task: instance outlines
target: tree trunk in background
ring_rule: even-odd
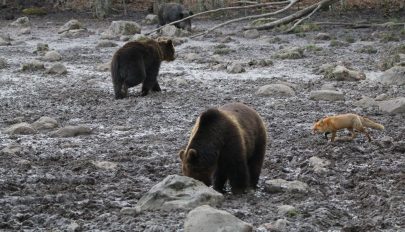
[[[97,18],[101,19],[105,18],[109,15],[112,4],[112,0],[94,0],[95,16]]]

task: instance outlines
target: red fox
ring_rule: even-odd
[[[384,130],[384,126],[373,121],[365,117],[360,116],[355,114],[342,114],[340,115],[330,116],[322,119],[315,123],[313,127],[313,131],[314,133],[318,132],[322,133],[323,132],[325,133],[325,137],[327,140],[327,134],[332,133],[331,141],[333,142],[336,137],[336,132],[341,129],[347,128],[351,133],[352,135],[351,138],[352,141],[356,136],[355,130],[359,132],[364,133],[370,142],[371,138],[367,132],[366,127],[380,130]]]

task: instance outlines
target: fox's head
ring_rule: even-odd
[[[315,123],[312,129],[313,133],[325,132],[324,131],[324,124],[325,124],[323,120],[324,119],[321,119]]]

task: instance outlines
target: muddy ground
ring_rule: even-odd
[[[19,29],[8,27],[9,21],[0,21],[1,33],[9,33],[14,40],[11,46],[0,46],[0,56],[6,59],[8,67],[0,70],[0,150],[14,144],[22,149],[14,153],[0,153],[0,230],[53,231],[63,230],[128,231],[182,231],[187,211],[177,210],[169,212],[145,212],[135,216],[120,215],[121,208],[134,206],[149,189],[170,174],[180,174],[179,149],[185,146],[194,120],[206,108],[232,102],[244,102],[257,110],[267,124],[269,140],[258,191],[238,197],[228,193],[220,208],[253,225],[257,229],[262,225],[284,217],[277,214],[277,205],[294,205],[299,213],[286,217],[289,223],[284,231],[400,231],[405,229],[405,202],[404,150],[401,144],[405,139],[404,115],[389,115],[380,111],[377,107],[361,108],[352,104],[363,96],[374,97],[385,93],[388,97],[405,96],[404,87],[382,85],[375,81],[382,73],[377,65],[391,50],[404,43],[404,36],[398,28],[379,28],[347,29],[340,27],[323,27],[318,31],[289,34],[268,31],[260,32],[260,38],[246,40],[238,30],[245,24],[235,24],[205,38],[193,39],[177,46],[178,59],[170,63],[163,63],[159,78],[163,92],[140,97],[140,86],[131,89],[129,99],[114,100],[109,72],[96,71],[96,65],[109,61],[117,47],[95,49],[102,32],[109,26],[110,21],[97,21],[83,15],[78,18],[94,35],[74,39],[60,38],[56,30],[75,15],[50,15],[40,18],[32,17],[32,35],[18,35]],[[371,130],[373,140],[370,144],[361,134],[352,142],[328,142],[320,135],[312,135],[310,129],[314,121],[326,115],[352,112],[368,116],[386,127],[384,131]],[[345,101],[309,101],[309,91],[320,89],[327,81],[316,71],[320,64],[338,61],[365,72],[367,79],[360,82],[331,82],[345,94]],[[31,123],[43,115],[57,119],[60,127],[68,125],[84,125],[93,128],[92,135],[69,138],[51,138],[52,131],[41,131],[32,135],[9,135],[2,132],[11,125],[22,121]],[[20,72],[20,64],[39,57],[33,53],[38,42],[46,43],[62,55],[68,74],[61,76],[48,75],[43,72]],[[215,70],[211,57],[216,46],[228,35],[232,40],[226,44],[234,51],[220,56],[227,61],[234,61],[246,64],[251,60],[268,59],[274,60],[272,67],[246,66],[246,73],[229,74],[224,70]],[[310,194],[269,193],[264,190],[264,181],[277,178],[303,181],[310,186]],[[259,87],[281,81],[293,83],[296,97],[263,97],[255,94]],[[335,15],[322,12],[314,20],[348,21],[368,19],[383,23],[388,19],[370,12]],[[295,46],[303,47],[313,44],[322,49],[306,49],[304,59],[283,60],[271,58],[278,50]],[[307,160],[314,155],[332,162],[324,173],[315,173]],[[327,32],[338,40],[354,42],[340,47],[330,46],[330,41],[318,41],[313,38],[320,32]],[[194,26],[197,31],[219,23],[209,20],[194,20]],[[92,161],[109,161],[118,164],[114,169],[98,169]],[[387,33],[392,33],[401,40],[384,42],[381,38]],[[196,62],[185,59],[185,54],[196,52],[200,57]],[[358,52],[366,44],[376,49],[375,53]],[[137,15],[131,18],[139,23],[144,15]],[[116,41],[120,47],[125,42]],[[154,27],[146,26],[145,31]]]

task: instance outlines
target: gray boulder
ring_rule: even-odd
[[[294,90],[290,87],[286,85],[282,84],[270,84],[260,87],[259,89],[256,93],[257,95],[262,96],[284,96],[288,97],[296,95],[295,94]]]
[[[142,22],[147,25],[157,24],[158,22],[158,16],[154,14],[148,14]]]
[[[281,50],[276,54],[274,56],[275,58],[284,59],[299,59],[304,57],[304,50],[303,48],[293,47],[295,48],[290,48]]]
[[[142,32],[141,31],[141,29],[140,25],[135,22],[129,21],[112,21],[112,22],[108,30],[107,34],[109,33],[114,36],[117,37],[124,35],[131,35]]]
[[[405,113],[405,97],[397,97],[399,98],[390,99],[392,100],[381,101],[378,103],[380,110],[392,114],[400,114]]]
[[[93,33],[86,29],[73,29],[71,30],[65,31],[62,33],[60,35],[61,38],[69,38],[73,39],[75,38],[86,37]]]
[[[20,29],[21,30],[17,33],[20,35],[24,35],[31,34],[31,28],[30,27],[27,27]]]
[[[259,31],[257,29],[253,29],[251,30],[247,30],[243,32],[243,35],[245,38],[252,39],[258,38],[260,35]]]
[[[24,135],[28,134],[32,134],[36,133],[36,130],[29,124],[25,122],[21,122],[23,123],[19,123],[12,125],[5,130],[4,132],[7,134],[13,135],[16,134],[24,134]]]
[[[283,192],[302,193],[306,193],[309,191],[309,187],[307,184],[300,181],[289,181],[281,179],[272,179],[274,180],[269,180],[265,182],[265,190],[271,193]]]
[[[207,204],[210,205],[215,206],[219,204],[223,201],[223,195],[208,187],[203,183],[192,178],[184,176],[173,175],[169,175],[161,182],[151,188],[138,202],[136,206],[138,212],[146,210],[168,210],[177,208],[186,209],[191,209],[198,206]]]
[[[405,85],[405,66],[395,66],[385,71],[382,75],[380,79],[381,82],[385,84],[394,85]]]
[[[46,71],[47,74],[51,74],[62,75],[67,73],[67,68],[61,63],[54,63],[56,64],[52,64],[51,67],[49,67]]]
[[[245,72],[245,70],[241,64],[239,63],[232,63],[228,65],[227,66],[227,73],[233,74]]]
[[[21,71],[35,71],[44,70],[45,68],[44,63],[40,61],[36,60],[33,60],[27,63],[25,63],[21,65]]]
[[[61,34],[67,31],[72,30],[82,29],[83,27],[81,23],[77,20],[75,19],[73,19],[69,21],[59,28],[58,33],[59,34]]]
[[[176,27],[177,26],[171,25],[168,25],[164,26],[161,30],[161,34],[162,36],[171,37],[177,37],[181,35],[181,29]]]
[[[316,40],[330,40],[331,38],[331,37],[329,33],[318,33],[315,37]]]
[[[317,100],[333,101],[337,101],[344,100],[344,95],[342,92],[331,90],[316,90],[318,91],[314,91],[310,92],[310,94],[309,99],[319,101]]]
[[[92,130],[92,129],[85,126],[67,126],[57,130],[57,131],[52,134],[53,137],[73,137],[81,135],[86,135],[91,134]]]
[[[359,100],[354,102],[353,105],[357,106],[358,107],[367,108],[372,107],[377,105],[377,103],[375,99],[365,96],[363,96],[362,99]]]
[[[6,46],[11,45],[10,39],[9,39],[8,40],[6,36],[0,36],[0,46]],[[8,37],[9,38],[9,35]]]
[[[29,18],[25,16],[26,17],[21,17],[16,20],[9,25],[11,26],[23,28],[21,27],[29,27],[31,24]]]
[[[345,67],[341,65],[337,65],[334,69],[331,69],[331,71],[325,73],[325,78],[336,81],[356,81],[365,80],[366,78],[365,74],[363,72],[352,70],[350,70]]]
[[[23,149],[23,147],[21,145],[17,144],[11,144],[7,146],[0,151],[0,154],[10,155],[14,155],[20,153]]]
[[[55,61],[59,61],[63,58],[62,57],[57,51],[48,51],[48,53],[47,51],[42,59],[45,61],[53,62]]]
[[[253,231],[252,225],[245,222],[241,220],[229,213],[225,211],[216,209],[211,207],[207,205],[203,205],[196,208],[189,212],[186,218],[184,226],[184,231],[187,232],[242,232],[248,232]]]
[[[37,48],[35,52],[36,54],[43,55],[47,52],[49,51],[49,47],[48,44],[44,43],[38,43],[37,46]]]
[[[40,118],[30,125],[37,130],[48,129],[52,129],[58,127],[58,123],[55,119],[45,116],[44,116]]]
[[[293,206],[289,205],[281,205],[277,207],[277,212],[279,216],[284,216],[291,217],[297,215],[298,213],[297,209]]]

